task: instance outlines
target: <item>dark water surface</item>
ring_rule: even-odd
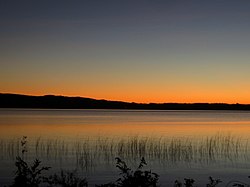
[[[250,174],[250,149],[248,142],[250,135],[250,112],[246,111],[157,111],[135,110],[54,110],[20,109],[0,109],[0,159],[0,185],[9,184],[13,179],[15,167],[15,157],[21,153],[20,141],[23,135],[28,137],[26,158],[30,163],[35,158],[39,158],[44,165],[52,167],[51,173],[64,169],[69,170],[77,169],[80,175],[87,177],[90,184],[105,183],[109,182],[117,177],[118,172],[115,166],[114,158],[118,156],[125,160],[132,168],[136,168],[142,155],[149,162],[146,168],[160,174],[160,183],[164,186],[172,186],[175,179],[181,179],[191,177],[197,179],[197,185],[205,182],[210,175],[219,178],[226,182],[232,179],[247,181]]]

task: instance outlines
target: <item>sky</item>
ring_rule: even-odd
[[[45,95],[49,94],[71,96],[78,96],[102,99],[146,103],[154,102],[158,103],[167,102],[192,103],[202,102],[217,103],[250,103],[250,1],[242,0],[130,0],[46,0],[35,1],[31,0],[0,0],[0,92],[34,95]]]

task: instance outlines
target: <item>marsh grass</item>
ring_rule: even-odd
[[[168,164],[189,163],[196,163],[207,164],[219,162],[235,162],[238,160],[250,161],[250,154],[248,141],[239,138],[231,135],[217,134],[216,135],[199,139],[183,138],[143,137],[137,136],[121,138],[101,138],[103,137],[79,139],[74,141],[68,141],[60,139],[44,139],[40,137],[28,143],[27,148],[34,157],[45,158],[49,160],[63,161],[69,159],[74,160],[79,167],[86,170],[90,169],[100,164],[108,164],[113,162],[113,158],[117,156],[127,160],[132,163],[143,157],[147,158],[150,162],[155,161],[159,162],[164,165]],[[20,139],[15,139],[11,140],[1,140],[0,143],[1,157],[6,157],[14,159],[20,153]]]

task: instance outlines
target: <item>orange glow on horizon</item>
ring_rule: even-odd
[[[216,94],[209,93],[200,95],[192,93],[188,95],[186,95],[181,93],[171,94],[166,94],[150,93],[144,95],[136,94],[132,94],[126,95],[126,93],[120,93],[116,95],[116,93],[111,93],[85,94],[81,94],[81,92],[77,93],[69,92],[61,93],[63,92],[42,92],[38,91],[22,92],[9,92],[6,91],[1,93],[8,93],[19,94],[39,96],[48,95],[52,95],[74,97],[79,97],[97,99],[101,99],[113,101],[135,102],[136,103],[220,103],[237,104],[235,103],[244,104],[250,104],[250,100],[248,96],[249,95],[244,95],[244,97],[238,98],[234,96],[234,94],[230,95]]]

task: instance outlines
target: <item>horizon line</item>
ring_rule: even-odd
[[[90,99],[102,101],[117,102],[131,103],[138,104],[218,104],[235,105],[250,105],[250,103],[246,103],[244,104],[236,102],[236,103],[217,102],[137,102],[131,101],[115,100],[100,98],[96,98],[81,96],[77,95],[73,96],[66,95],[54,94],[42,94],[44,95],[39,94],[35,94],[31,95],[32,94],[15,93],[5,92],[6,93],[0,92],[0,94],[7,94],[14,95],[29,96],[40,97],[49,96],[62,97],[73,98],[77,98]]]

